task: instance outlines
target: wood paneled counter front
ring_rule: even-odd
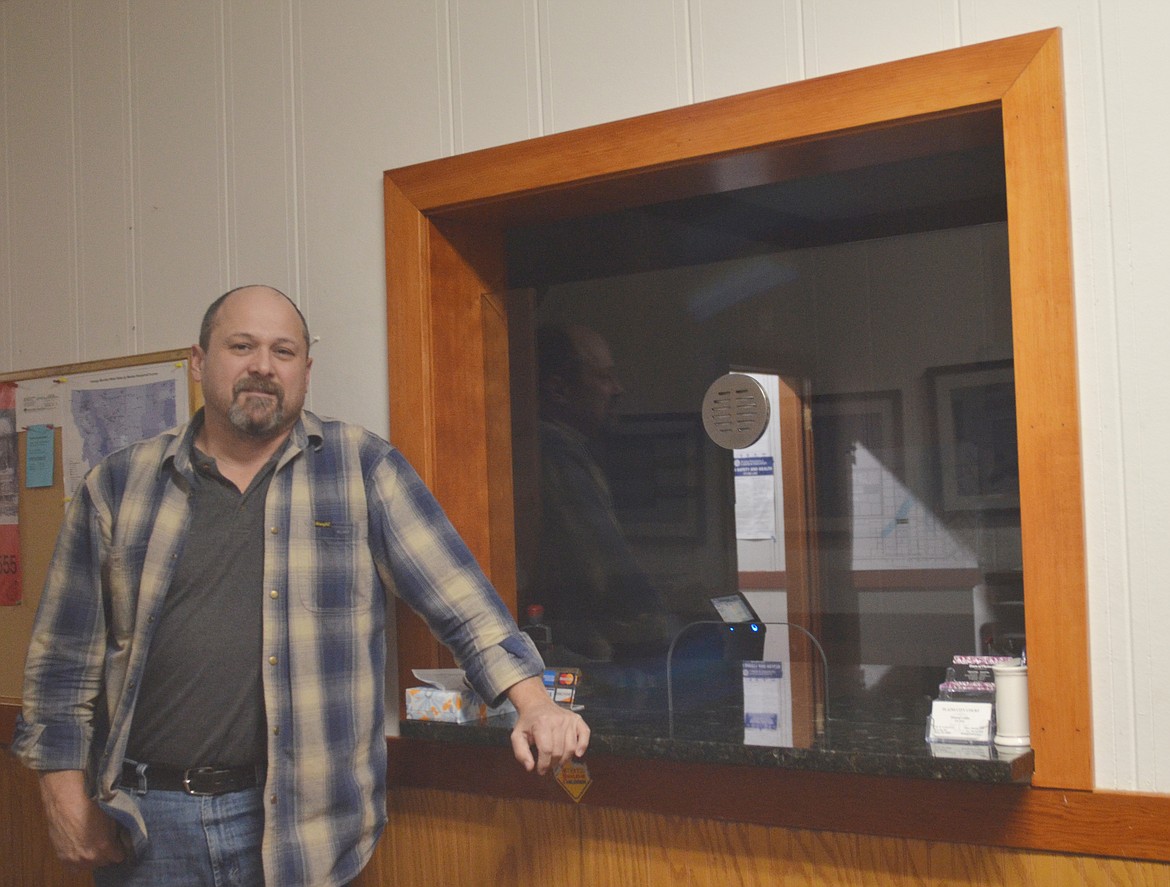
[[[959,883],[1075,884],[1170,884],[1170,832],[1170,799],[1160,796],[1039,789],[1025,785],[881,776],[668,760],[648,761],[605,751],[604,730],[585,758],[591,782],[578,803],[553,779],[528,775],[514,762],[503,728],[463,728],[404,723],[408,736],[389,739],[390,824],[376,856],[358,882],[363,887],[416,883],[602,884],[679,883],[677,866],[688,867],[687,884],[776,884],[785,873],[802,872],[800,883],[880,883],[918,887]],[[6,862],[0,882],[15,887],[79,887],[92,879],[59,866],[49,843],[34,776],[6,753],[19,703],[0,699],[0,858]]]
[[[493,805],[538,801],[581,808],[601,808],[771,827],[1168,862],[1170,858],[1170,796],[1046,789],[1024,783],[1033,756],[1030,750],[1011,760],[979,761],[933,758],[921,735],[884,738],[876,731],[849,752],[840,736],[829,749],[750,749],[725,742],[637,737],[635,729],[613,731],[603,719],[593,718],[596,728],[585,762],[590,782],[577,802],[553,779],[528,775],[514,762],[505,721],[456,724],[403,720],[400,737],[389,739],[391,790],[423,790],[489,796]]]

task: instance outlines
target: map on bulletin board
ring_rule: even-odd
[[[188,368],[185,359],[154,364],[113,368],[99,371],[21,381],[18,391],[18,423],[22,430],[36,425],[61,427],[63,477],[65,498],[70,500],[88,470],[116,450],[174,427],[188,418]]]

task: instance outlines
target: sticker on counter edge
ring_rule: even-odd
[[[579,803],[591,785],[591,779],[587,765],[581,761],[570,761],[559,768],[556,773],[556,780],[575,802]]]

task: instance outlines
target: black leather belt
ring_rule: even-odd
[[[121,785],[126,788],[144,793],[151,790],[181,791],[194,796],[214,796],[248,789],[263,785],[265,778],[265,769],[263,765],[251,765],[229,768],[217,768],[205,767],[184,769],[170,768],[124,762],[122,772]]]

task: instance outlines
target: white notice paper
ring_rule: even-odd
[[[17,421],[19,429],[24,430],[33,425],[44,425],[52,427],[60,427],[63,422],[63,406],[68,397],[68,387],[65,379],[47,378],[22,380],[18,383],[17,400]]]
[[[734,461],[735,509],[736,538],[743,540],[775,538],[776,532],[775,469],[772,455],[740,455],[748,451],[736,450]]]
[[[776,661],[758,661],[744,660],[743,667],[744,722],[744,744],[783,747],[791,746],[793,741],[791,691],[790,676],[785,674],[784,663]]]

